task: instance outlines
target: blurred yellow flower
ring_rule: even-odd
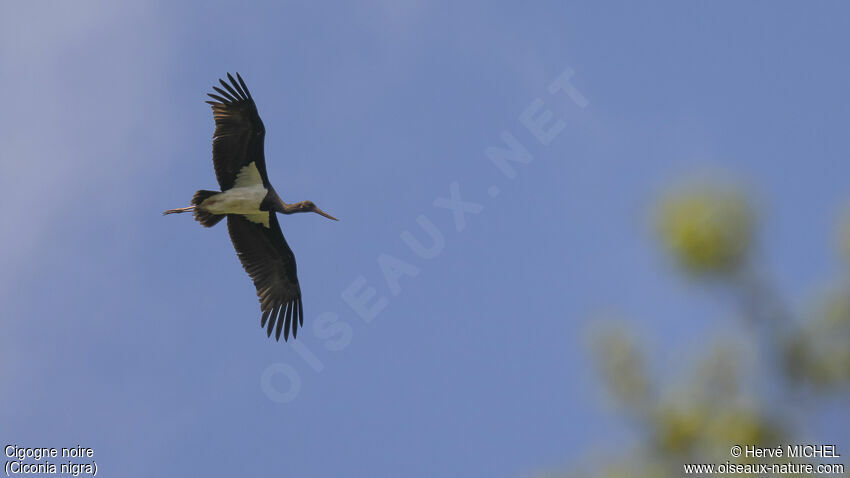
[[[746,199],[735,190],[714,186],[700,186],[672,194],[662,200],[659,210],[659,231],[666,247],[681,267],[688,272],[695,275],[703,275],[734,272],[744,262],[751,242],[753,222],[753,215]]]
[[[694,405],[678,404],[666,404],[657,410],[656,418],[653,428],[656,434],[656,444],[661,452],[668,454],[675,454],[684,453],[690,450],[697,440],[701,433],[708,415],[706,411]]]
[[[705,433],[707,437],[717,445],[714,449],[725,449],[720,445],[726,445],[730,443],[759,444],[765,446],[777,444],[781,434],[778,426],[772,423],[776,421],[764,416],[756,410],[748,407],[734,407],[732,408],[718,410],[707,423]]]

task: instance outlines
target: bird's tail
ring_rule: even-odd
[[[192,199],[191,203],[194,208],[194,217],[203,227],[211,227],[215,225],[223,219],[226,215],[213,214],[204,210],[198,206],[204,201],[210,197],[220,193],[219,192],[206,190],[198,190],[195,194]]]

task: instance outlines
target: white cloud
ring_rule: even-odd
[[[59,231],[50,231],[56,216],[79,213],[68,209],[73,206],[94,207],[98,204],[78,204],[85,197],[87,203],[97,199],[96,189],[124,182],[138,164],[121,154],[134,147],[145,147],[135,141],[139,129],[158,106],[153,102],[139,101],[138,94],[157,95],[157,73],[167,71],[168,26],[158,23],[155,9],[150,2],[120,3],[105,1],[76,2],[15,2],[13,8],[9,2],[0,18],[0,82],[4,88],[4,114],[0,116],[0,150],[3,172],[0,176],[6,226],[0,230],[0,290],[7,291],[18,267],[28,264],[36,250],[58,237]],[[159,28],[158,35],[139,34],[145,28]]]
[[[48,262],[58,248],[73,254],[75,245],[66,245],[60,219],[72,217],[76,221],[93,221],[110,209],[110,191],[143,187],[133,181],[134,173],[168,158],[146,155],[147,143],[138,139],[158,134],[149,129],[168,129],[168,116],[162,110],[167,101],[147,101],[139,95],[156,95],[164,90],[163,72],[168,72],[170,27],[159,22],[156,10],[150,2],[120,3],[105,1],[72,2],[13,2],[4,2],[5,10],[0,15],[0,79],[3,89],[3,112],[0,116],[0,189],[3,195],[3,225],[0,229],[0,303],[4,304],[3,325],[7,331],[0,340],[0,363],[20,365],[26,359],[27,369],[7,365],[0,380],[12,394],[11,384],[28,383],[26,374],[48,364],[33,363],[32,344],[22,344],[14,335],[15,325],[34,320],[21,310],[20,285],[36,273],[54,268]],[[152,116],[160,118],[159,124],[144,131]]]

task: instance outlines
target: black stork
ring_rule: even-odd
[[[294,256],[282,233],[276,213],[288,214],[314,212],[333,220],[337,219],[321,210],[310,200],[287,205],[278,195],[268,180],[263,148],[265,129],[252,96],[238,72],[235,79],[228,73],[229,84],[223,80],[219,80],[224,89],[213,87],[217,94],[207,94],[216,101],[207,101],[212,107],[215,123],[213,139],[213,160],[215,172],[221,191],[200,190],[196,192],[189,207],[167,210],[163,214],[194,212],[194,218],[205,227],[212,227],[226,217],[229,234],[240,261],[255,285],[262,312],[261,327],[266,327],[269,338],[274,330],[278,342],[282,332],[286,342],[291,328],[294,339],[299,326],[303,326],[303,309]]]

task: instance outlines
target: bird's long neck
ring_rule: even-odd
[[[267,194],[261,205],[260,209],[263,210],[273,211],[285,214],[290,214],[294,213],[296,204],[288,204],[283,201],[272,187],[269,187]]]
[[[288,204],[280,200],[280,209],[277,210],[284,214],[291,214],[303,212],[307,212],[302,208],[302,203],[298,203]]]
[[[283,214],[288,214],[286,215],[297,213],[310,212],[306,206],[306,202],[301,202],[290,204],[284,202],[278,197],[276,202],[274,204],[274,210]]]
[[[284,202],[279,196],[271,187],[264,201],[265,207],[261,207],[261,209],[273,211],[288,215],[298,213],[311,212],[314,207],[308,200],[290,204]]]

